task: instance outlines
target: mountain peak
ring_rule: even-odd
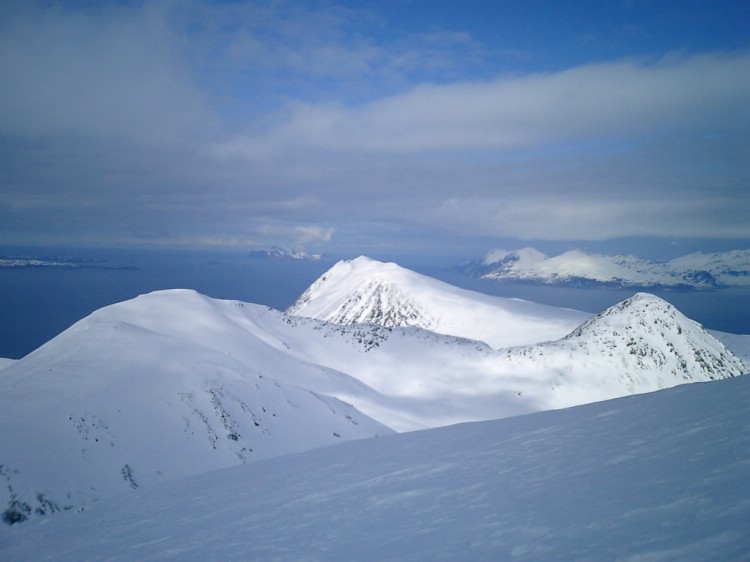
[[[419,274],[405,269],[394,263],[383,263],[362,255],[352,260],[345,260],[337,263],[310,286],[288,310],[290,314],[312,317],[338,324],[377,324],[387,327],[410,326],[431,327],[434,322],[425,308],[416,302],[409,289],[419,282]]]
[[[667,301],[648,293],[637,293],[631,297],[592,317],[564,338],[558,344],[587,350],[589,356],[600,356],[611,355],[614,349],[627,350],[622,356],[622,377],[637,378],[639,372],[660,371],[675,381],[671,383],[659,378],[661,387],[681,382],[730,377],[746,373],[749,367],[696,322],[686,317]]]
[[[605,326],[613,328],[619,326],[625,328],[641,325],[650,318],[655,323],[667,319],[678,324],[682,327],[692,327],[697,326],[696,322],[686,317],[668,302],[652,294],[644,292],[639,292],[593,316],[565,338],[573,337],[594,329],[600,329]]]
[[[589,316],[583,313],[546,306],[521,300],[490,296],[459,288],[391,263],[385,263],[361,256],[353,260],[338,262],[311,285],[287,311],[290,314],[308,317],[337,324],[377,324],[388,327],[418,327],[442,334],[478,340],[496,348],[562,338]]]

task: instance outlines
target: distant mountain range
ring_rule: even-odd
[[[509,281],[551,285],[645,289],[668,288],[708,290],[724,287],[741,286],[750,286],[750,250],[737,250],[729,252],[708,254],[695,253],[664,262],[656,262],[631,256],[590,254],[577,250],[572,250],[551,258],[531,247],[513,251],[493,250],[482,258],[463,264],[459,269],[472,276],[501,281]]]
[[[249,253],[247,257],[260,260],[272,260],[277,261],[296,260],[319,261],[327,258],[324,253],[311,253],[303,248],[287,248],[273,247],[267,250],[257,250]]]
[[[41,268],[72,269],[136,269],[135,267],[129,266],[112,266],[105,261],[107,260],[69,257],[55,257],[33,256],[8,256],[0,257],[0,269]]]
[[[737,355],[663,299],[640,293],[593,317],[588,314],[462,290],[401,267],[363,258],[338,263],[318,279],[286,313],[255,304],[212,299],[190,290],[159,291],[99,309],[21,360],[0,362],[0,509],[7,524],[62,510],[79,510],[103,498],[219,469],[351,440],[470,421],[496,419],[662,389],[680,384],[730,378],[747,372],[747,340],[730,339]]]

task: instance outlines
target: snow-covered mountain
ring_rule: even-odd
[[[750,285],[750,250],[711,254],[693,254],[665,262],[656,262],[631,256],[611,256],[585,253],[579,250],[572,250],[551,258],[531,247],[515,251],[493,250],[484,257],[463,265],[460,269],[473,276],[503,281],[517,281],[548,284],[637,288],[655,288],[668,287],[675,288],[712,289],[723,286]]]
[[[262,307],[209,299],[192,291],[177,290],[151,294],[98,310],[25,358],[6,367],[0,374],[0,503],[6,523],[32,516],[82,506],[122,491],[250,461],[331,444],[337,441],[390,433],[390,429],[361,414],[354,407],[311,388],[326,388],[325,379],[334,378],[337,390],[362,393],[359,382],[277,351],[262,330],[252,330],[265,314],[279,315]]]
[[[750,377],[740,377],[551,412],[348,442],[340,445],[209,473],[111,499],[82,513],[69,513],[0,530],[0,559],[18,562],[174,560],[182,562],[210,560],[628,560],[745,561],[750,550],[750,487],[746,486],[750,459]]]
[[[704,254],[699,252],[676,258],[669,262],[671,267],[678,271],[695,270],[709,271],[721,286],[750,286],[750,250],[735,250],[729,252]]]
[[[669,303],[651,294],[639,293],[591,318],[567,336],[559,341],[507,350],[510,364],[531,362],[538,371],[554,374],[557,381],[546,379],[556,386],[550,406],[555,407],[583,402],[582,395],[588,391],[587,403],[614,396],[661,389],[689,382],[704,381],[744,374],[749,371],[748,366],[698,324],[683,315]]]
[[[731,377],[748,371],[747,366],[704,330],[659,298],[640,294],[596,317],[507,299],[484,299],[392,265],[362,259],[337,265],[307,292],[303,302],[315,306],[318,294],[348,294],[344,288],[360,287],[361,270],[382,283],[368,286],[377,291],[384,283],[403,291],[395,301],[381,301],[380,311],[403,310],[403,298],[410,298],[455,334],[445,335],[414,326],[344,325],[279,312],[260,305],[212,299],[188,290],[159,291],[98,310],[23,359],[7,364],[0,372],[0,477],[0,505],[8,522],[39,514],[89,505],[98,499],[207,471],[353,439],[468,421],[494,419],[654,390],[678,384]],[[559,334],[559,340],[541,344],[533,323],[544,328],[545,317]],[[516,328],[519,346],[496,349],[487,344]],[[352,306],[377,301],[362,288],[355,299],[344,299]],[[346,307],[337,307],[343,318],[360,317]],[[492,315],[506,324],[498,330]],[[325,292],[312,291],[324,283]],[[571,321],[582,318],[579,329]],[[349,270],[355,279],[339,273]]]
[[[542,305],[522,300],[491,296],[459,288],[404,268],[394,263],[384,263],[362,256],[352,260],[340,261],[313,283],[287,311],[290,314],[308,317],[339,324],[376,324],[387,327],[415,326],[438,333],[480,340],[495,348],[557,339],[564,336],[588,317],[586,313]]]
[[[273,247],[267,250],[258,250],[250,252],[248,256],[254,259],[269,260],[284,261],[289,260],[298,261],[302,260],[311,261],[319,261],[325,258],[325,255],[320,253],[309,253],[306,249],[301,247],[293,248],[287,248]]]

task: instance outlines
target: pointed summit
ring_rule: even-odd
[[[289,314],[308,317],[339,324],[377,324],[389,327],[418,327],[442,334],[478,340],[496,348],[558,339],[568,333],[589,316],[584,313],[547,306],[520,300],[490,296],[459,288],[399,266],[394,263],[384,263],[362,256],[352,260],[339,262],[312,284],[288,310]]]
[[[632,385],[638,386],[636,380],[648,380],[662,388],[686,382],[711,380],[732,377],[748,372],[748,366],[696,322],[686,317],[667,301],[648,293],[638,293],[592,317],[559,342],[553,344],[585,352],[584,356],[593,357],[619,356],[619,378],[629,378]]]

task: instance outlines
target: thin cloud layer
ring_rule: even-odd
[[[498,150],[534,148],[552,143],[599,137],[610,138],[734,129],[742,128],[750,115],[747,102],[750,97],[750,55],[731,56],[713,54],[687,58],[669,58],[650,64],[622,61],[583,66],[552,74],[536,74],[520,77],[500,77],[487,83],[463,82],[439,86],[423,84],[404,94],[390,97],[356,108],[326,104],[292,106],[290,119],[267,136],[250,142],[249,153],[255,154],[268,145],[282,151],[297,146],[339,151],[350,150],[407,153],[450,150]]]
[[[196,87],[188,66],[179,54],[179,40],[168,25],[168,14],[148,4],[145,9],[123,8],[111,9],[91,14],[54,8],[43,10],[22,10],[9,18],[2,27],[0,37],[0,97],[5,101],[0,107],[0,133],[36,138],[54,136],[79,135],[132,140],[138,142],[175,141],[190,135],[208,134],[213,119],[202,94]]]

